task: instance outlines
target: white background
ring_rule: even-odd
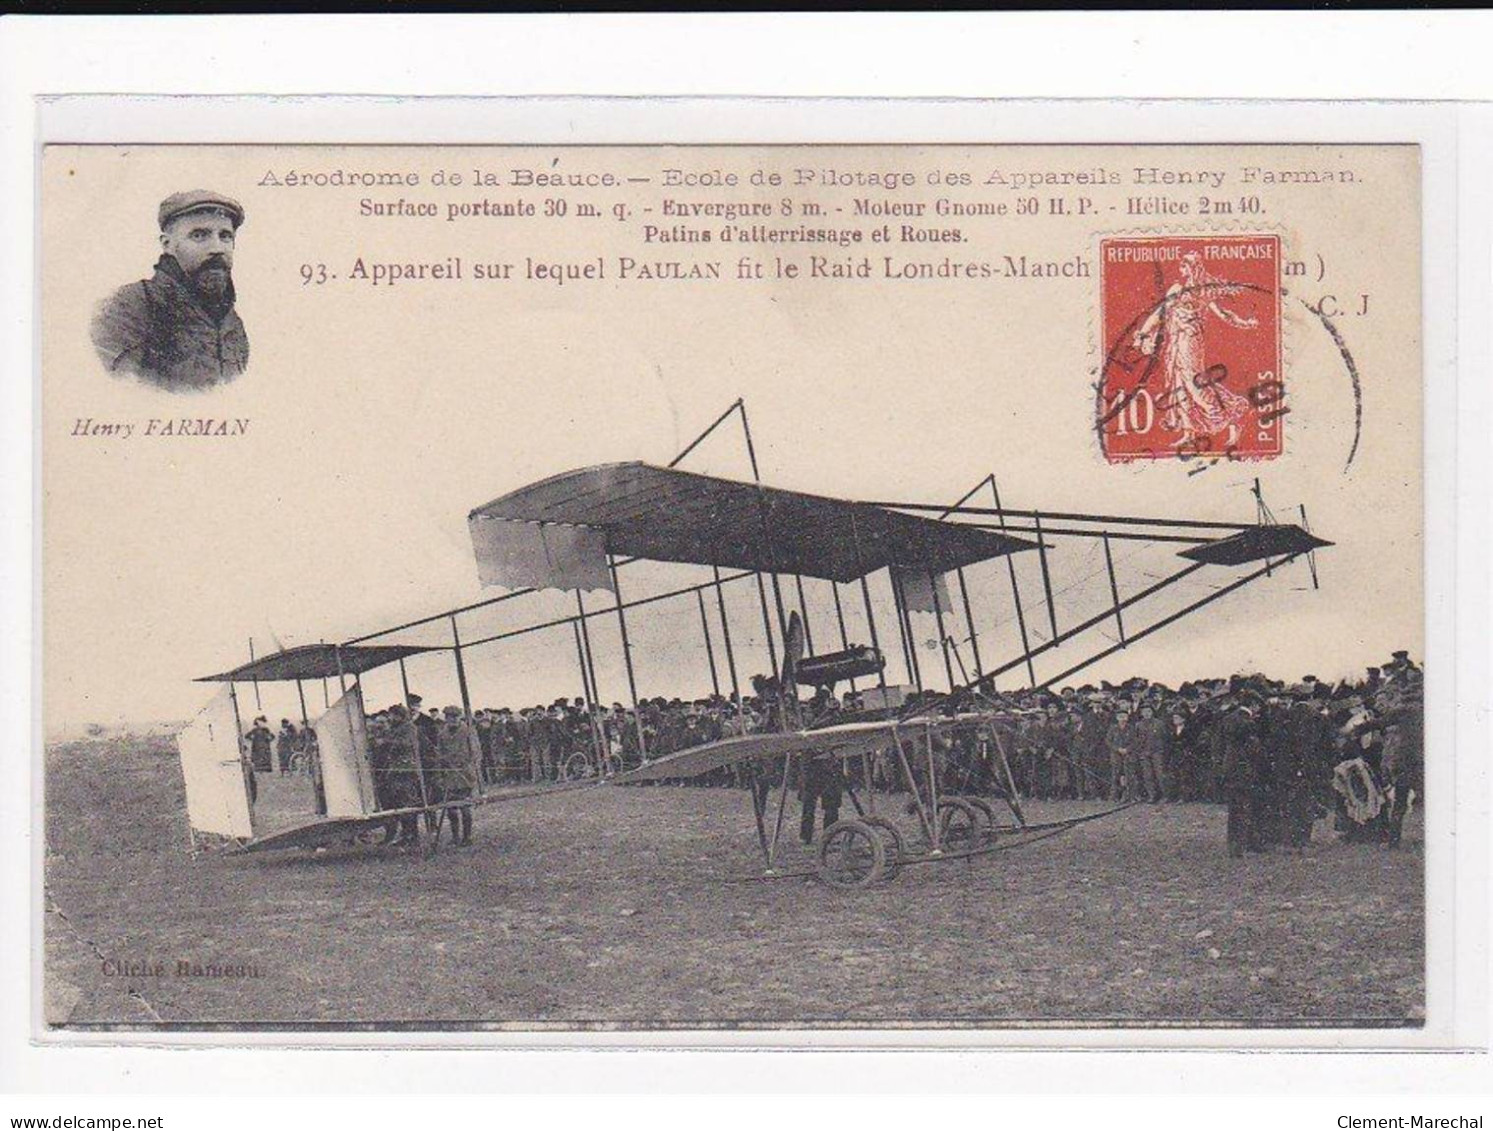
[[[1450,1055],[978,1052],[781,1055],[762,1052],[329,1053],[57,1049],[30,1047],[30,781],[32,618],[32,243],[36,96],[51,93],[621,94],[1008,97],[1487,99],[1491,19],[1487,14],[1081,15],[1002,16],[480,17],[9,19],[0,24],[0,163],[4,259],[0,333],[5,554],[0,705],[7,740],[0,765],[0,924],[0,1083],[8,1091],[181,1093],[218,1089],[256,1094],[337,1088],[460,1091],[499,1089],[994,1090],[1063,1092],[1065,1100],[990,1101],[960,1115],[998,1121],[1238,1126],[1268,1119],[1287,1126],[1337,1127],[1337,1116],[1486,1114],[1484,1098],[1490,1065],[1485,1050]],[[1465,107],[1457,179],[1458,303],[1467,312],[1427,371],[1455,372],[1455,389],[1430,390],[1453,406],[1457,493],[1426,501],[1449,556],[1431,567],[1431,616],[1456,627],[1455,710],[1459,799],[1469,820],[1444,873],[1456,890],[1459,979],[1475,1016],[1487,1017],[1487,856],[1486,817],[1488,417],[1489,117],[1485,108]],[[343,1121],[309,1099],[175,1106],[144,1094],[128,1099],[0,1100],[0,1115],[168,1115],[166,1127]],[[654,1106],[591,1106],[570,1113],[610,1125],[636,1118],[778,1118],[825,1123],[862,1119],[866,1109],[793,1103],[768,1112]],[[367,1103],[361,1114],[383,1121],[553,1120],[551,1110],[467,1101],[459,1105]],[[958,1117],[951,1112],[876,1103],[875,1116],[900,1123]],[[1101,1093],[1180,1092],[1192,1098],[1115,1103]],[[1248,1103],[1205,1098],[1207,1092],[1251,1092]]]

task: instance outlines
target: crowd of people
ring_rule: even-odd
[[[1330,683],[1308,676],[1292,685],[1258,675],[1188,682],[1176,688],[1138,678],[1117,684],[967,695],[941,707],[983,712],[985,722],[909,740],[934,743],[909,752],[916,777],[931,762],[944,794],[1153,803],[1226,803],[1230,853],[1303,849],[1316,818],[1335,811],[1339,828],[1348,838],[1397,841],[1409,790],[1420,792],[1422,673],[1403,651],[1389,661],[1357,680]],[[446,804],[457,844],[471,840],[471,810],[457,803],[488,787],[579,779],[625,768],[730,735],[778,729],[783,713],[771,681],[757,676],[749,696],[715,695],[691,701],[657,698],[643,701],[635,712],[618,703],[590,708],[579,698],[519,709],[484,707],[467,714],[457,706],[425,710],[418,694],[368,716],[371,760],[380,810]],[[277,736],[261,717],[247,737],[255,770],[304,771],[320,782],[314,732],[283,719]],[[870,716],[856,690],[839,697],[823,689],[793,707],[800,725]],[[896,791],[906,788],[895,753],[889,749],[870,759],[872,788]],[[747,787],[756,780],[754,766],[736,764],[690,783]],[[819,794],[828,820],[838,809],[839,781],[798,782],[807,805]],[[418,841],[419,822],[403,818],[394,840]]]
[[[1422,793],[1423,676],[1405,652],[1396,652],[1388,664],[1367,669],[1363,679],[1328,684],[1311,676],[1292,684],[1255,675],[1186,683],[1175,689],[1137,678],[1120,685],[1009,694],[1000,697],[1012,712],[1003,743],[1016,791],[1021,797],[1095,799],[1111,801],[1224,803],[1229,806],[1228,843],[1232,854],[1270,849],[1302,850],[1319,815],[1335,814],[1336,826],[1349,838],[1398,842],[1409,792]]]

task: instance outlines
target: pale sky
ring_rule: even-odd
[[[1252,521],[1254,476],[1282,521],[1305,505],[1315,531],[1337,544],[1320,555],[1320,593],[1301,562],[1130,648],[1074,682],[1142,675],[1171,682],[1244,670],[1339,679],[1404,648],[1422,654],[1417,178],[1414,149],[1313,151],[1309,164],[1355,167],[1362,184],[1267,191],[1261,229],[1282,234],[1288,257],[1325,265],[1325,277],[1292,284],[1302,300],[1375,294],[1370,314],[1338,320],[1362,375],[1362,445],[1350,468],[1353,391],[1333,341],[1293,296],[1286,299],[1285,362],[1290,406],[1284,455],[1192,474],[1178,462],[1108,465],[1093,437],[1098,277],[909,283],[775,282],[417,283],[376,289],[344,278],[355,260],[478,262],[701,257],[702,250],[643,244],[635,225],[610,219],[459,224],[359,219],[359,190],[301,192],[259,187],[266,170],[338,165],[419,168],[561,164],[647,173],[688,160],[677,151],[326,151],[216,148],[48,150],[43,179],[45,721],[48,728],[191,716],[215,690],[191,679],[245,661],[248,649],[347,637],[495,594],[479,588],[465,521],[469,509],[522,485],[571,468],[628,458],[664,463],[738,396],[745,396],[765,482],[847,498],[950,502],[993,471],[1007,506]],[[91,306],[154,262],[154,206],[169,192],[203,184],[239,197],[247,213],[233,270],[252,350],[249,373],[230,388],[177,398],[103,375],[86,340]],[[561,628],[474,653],[468,663],[476,705],[518,705],[580,693],[573,638]],[[640,610],[629,619],[641,695],[699,695],[711,685],[693,597]],[[1085,258],[1118,220],[971,221],[961,257]],[[1020,167],[1237,166],[1214,150],[1089,150],[1022,150]],[[246,437],[190,439],[73,437],[78,420],[143,422],[180,416],[250,419]],[[969,571],[985,663],[1014,654],[1015,632],[1004,565],[996,561]],[[961,149],[821,153],[813,163],[866,169],[1011,166],[1012,151]],[[1109,601],[1101,557],[1069,551],[1052,557],[1061,629]],[[767,666],[754,587],[735,586],[728,600],[742,683]],[[573,610],[573,596],[547,594],[462,619],[464,639]],[[628,699],[613,617],[592,625],[602,699]],[[1177,565],[1176,547],[1118,544],[1122,591]],[[749,473],[737,431],[725,429],[684,466],[739,478]],[[449,655],[412,662],[411,677],[430,702],[455,701]],[[628,598],[703,577],[679,567],[637,566],[622,573]],[[820,652],[838,644],[828,583],[809,583],[809,613]],[[1048,633],[1034,554],[1019,574],[1035,644]],[[801,152],[727,150],[741,169],[803,165]],[[1038,670],[1050,675],[1110,641],[1097,633],[1056,650]],[[893,679],[902,671],[889,605],[876,610]],[[851,638],[866,641],[858,590],[842,589]],[[370,706],[394,698],[393,669],[366,681]],[[326,262],[340,279],[305,286],[300,265]],[[267,713],[293,714],[294,690],[262,699]],[[930,685],[943,685],[938,651],[920,652]],[[1200,571],[1192,598],[1237,575]],[[937,261],[948,250],[897,247],[896,254]],[[1121,205],[1135,190],[1124,184],[1094,196]],[[709,611],[722,682],[725,663],[713,603]],[[708,251],[734,272],[740,247]],[[428,186],[405,195],[444,201]],[[906,199],[938,196],[920,185]]]

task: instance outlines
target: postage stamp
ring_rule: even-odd
[[[1097,426],[1105,458],[1111,462],[1175,458],[1267,459],[1283,452],[1284,418],[1289,411],[1282,367],[1280,301],[1280,240],[1275,234],[1222,236],[1117,238],[1100,241],[1100,285],[1104,354],[1097,397]]]

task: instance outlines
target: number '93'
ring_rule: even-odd
[[[300,264],[300,274],[303,286],[312,284],[321,285],[327,282],[330,277],[325,264]]]

